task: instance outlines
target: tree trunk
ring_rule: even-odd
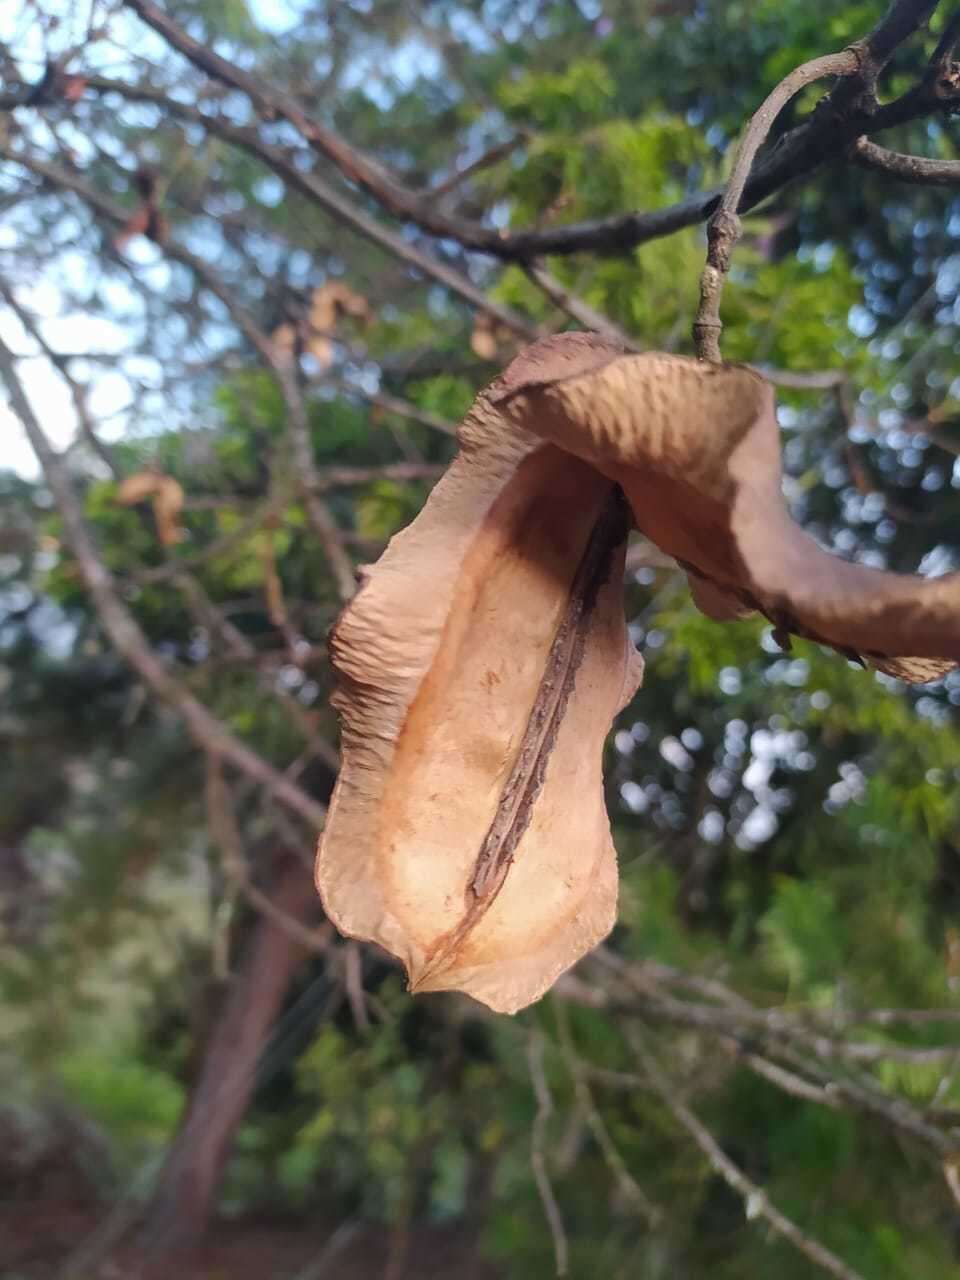
[[[254,925],[240,966],[229,986],[210,1036],[180,1124],[144,1220],[140,1241],[148,1276],[156,1269],[168,1276],[172,1257],[185,1255],[200,1241],[213,1212],[234,1136],[248,1106],[262,1050],[292,982],[307,954],[305,947],[268,916],[259,915]],[[301,862],[285,854],[278,867],[271,899],[285,914],[308,926],[316,920],[320,909],[310,875]]]

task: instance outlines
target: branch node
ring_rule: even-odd
[[[724,274],[729,271],[733,251],[742,233],[742,223],[737,213],[720,207],[710,220],[707,227],[708,240],[708,265]]]

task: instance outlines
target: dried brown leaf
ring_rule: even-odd
[[[480,358],[486,360],[493,360],[497,353],[497,342],[486,316],[480,314],[476,319],[472,333],[470,343],[472,351]]]
[[[323,371],[329,369],[333,365],[334,351],[333,344],[329,338],[321,335],[311,334],[307,344],[307,349]]]
[[[73,103],[78,102],[82,97],[87,87],[88,81],[86,77],[76,74],[64,74],[62,81],[62,90],[64,99],[68,102]]]
[[[129,475],[119,484],[116,495],[116,500],[122,505],[134,505],[152,496],[156,489],[159,473],[152,471],[143,471]]]
[[[182,540],[185,534],[179,522],[179,518],[184,504],[184,492],[179,482],[168,476],[162,476],[153,497],[153,508],[159,539],[162,545],[171,546]]]
[[[504,348],[509,349],[514,340],[514,334],[490,314],[482,312],[476,316],[470,342],[471,348],[478,357],[485,360],[495,360]]]
[[[116,500],[123,505],[134,505],[149,498],[151,501],[159,540],[163,546],[175,545],[183,539],[184,532],[178,521],[183,508],[185,495],[182,487],[176,479],[157,471],[142,471],[126,477],[117,488]]]
[[[371,309],[366,298],[352,289],[343,281],[329,281],[312,292],[309,316],[309,325],[315,330],[323,333],[334,329],[341,315],[347,315],[367,322],[371,317]]]

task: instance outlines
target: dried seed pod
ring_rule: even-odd
[[[616,908],[616,868],[602,792],[601,751],[611,719],[637,687],[642,665],[626,639],[621,584],[625,539],[631,520],[687,569],[697,604],[712,617],[729,618],[760,609],[783,634],[796,631],[908,678],[929,679],[960,659],[960,577],[929,582],[845,564],[823,551],[790,520],[781,498],[779,445],[771,386],[750,370],[657,354],[631,355],[596,335],[570,333],[528,347],[477,400],[460,429],[461,452],[415,521],[394,539],[341,617],[330,640],[343,728],[342,768],[318,856],[317,880],[328,914],[343,933],[377,942],[403,961],[413,990],[457,989],[510,1013],[531,1002],[611,928]]]

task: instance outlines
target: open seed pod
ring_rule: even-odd
[[[344,933],[380,944],[403,961],[413,990],[461,989],[499,1011],[513,1012],[540,997],[558,975],[606,935],[615,920],[617,876],[602,788],[601,753],[610,721],[638,686],[642,666],[625,633],[621,585],[625,541],[631,522],[685,566],[698,607],[714,618],[732,618],[758,609],[773,621],[780,636],[805,635],[910,680],[931,680],[960,661],[960,574],[930,581],[850,565],[822,550],[791,521],[782,501],[779,445],[771,386],[751,370],[659,354],[630,355],[594,334],[567,334],[533,344],[476,400],[460,429],[460,453],[415,521],[393,540],[330,636],[343,730],[341,771],[318,856],[317,881],[328,915]]]

